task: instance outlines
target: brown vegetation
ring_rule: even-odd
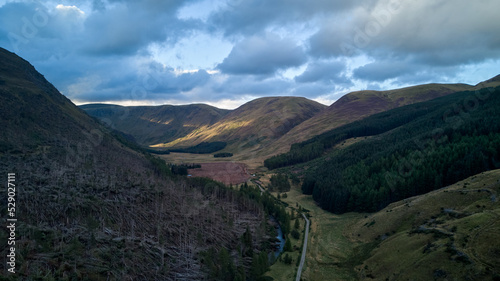
[[[201,168],[190,169],[189,172],[192,176],[197,177],[206,177],[223,183],[227,185],[232,184],[240,184],[246,182],[250,177],[246,165],[241,163],[227,162],[220,162],[216,163],[205,163],[201,164]]]

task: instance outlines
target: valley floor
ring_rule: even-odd
[[[497,280],[500,275],[500,206],[497,199],[500,188],[500,169],[476,175],[453,185],[422,195],[396,202],[375,213],[351,213],[336,215],[319,208],[311,196],[303,195],[299,186],[293,186],[282,201],[288,204],[288,212],[295,214],[291,222],[292,226],[298,219],[301,232],[300,239],[290,238],[293,250],[283,254],[266,275],[278,280],[295,280],[304,234],[304,220],[299,214],[299,209],[309,215],[311,223],[306,260],[302,274],[302,280],[314,281],[329,280],[462,280]],[[174,153],[161,156],[169,162],[178,163],[219,163],[225,167],[226,163],[238,166],[246,166],[249,170],[241,169],[250,177],[254,172],[265,187],[269,183],[270,173],[263,173],[256,164],[255,160],[249,161],[240,157],[230,158],[215,158],[211,155],[200,155]],[[292,260],[291,264],[285,264],[284,257],[287,253]]]

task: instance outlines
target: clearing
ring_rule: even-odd
[[[224,162],[218,162],[214,163],[201,163],[201,168],[189,169],[188,172],[191,175],[195,177],[205,177],[210,178],[214,180],[222,182],[227,185],[234,184],[232,185],[240,184],[246,182],[250,178],[250,174],[248,173],[246,165],[242,163]]]

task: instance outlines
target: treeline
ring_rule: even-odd
[[[218,253],[213,247],[208,250],[201,253],[202,258],[202,262],[209,270],[208,276],[209,280],[226,281],[235,281],[258,280],[274,280],[261,276],[268,271],[270,266],[268,256],[263,250],[260,254],[253,254],[250,270],[248,274],[243,266],[241,265],[236,266],[233,260],[230,256],[227,250],[223,247]]]
[[[283,174],[276,174],[271,176],[270,180],[270,184],[267,188],[271,191],[286,192],[290,191],[291,187],[287,175]]]
[[[267,214],[274,217],[280,224],[284,238],[289,233],[291,229],[290,224],[291,219],[289,214],[287,213],[284,205],[278,200],[268,193],[266,192],[261,193],[259,188],[249,186],[245,183],[240,186],[240,192],[245,195],[262,205],[263,208]]]
[[[203,142],[197,145],[191,147],[185,148],[181,148],[169,149],[170,152],[186,153],[201,154],[208,154],[216,152],[225,148],[227,144],[226,142],[216,141],[218,142]]]
[[[168,150],[159,150],[146,148],[142,148],[142,150],[148,153],[161,155],[165,155],[170,154],[170,151]]]
[[[252,231],[248,227],[243,234],[236,245],[231,245],[232,250],[236,249],[238,253],[237,257],[231,256],[228,246],[213,247],[199,253],[200,260],[203,265],[209,280],[268,280],[262,275],[268,271],[271,263],[268,253],[272,248],[267,240],[262,241],[262,245],[257,245],[253,242],[258,239],[252,235]],[[261,194],[260,189],[250,186],[246,183],[242,184],[239,189],[232,188],[211,179],[194,177],[196,178],[187,178],[186,181],[190,187],[199,190],[202,194],[208,198],[214,198],[231,202],[240,210],[251,211],[257,213],[275,217],[280,224],[283,234],[285,237],[292,231],[291,224],[291,217],[286,211],[284,204],[272,196],[268,193]],[[201,166],[196,164],[174,165],[167,165],[164,160],[153,156],[148,156],[149,160],[153,163],[156,171],[168,177],[182,173],[181,170],[195,168]],[[226,223],[231,223],[229,219]]]
[[[381,134],[415,120],[424,115],[435,110],[442,105],[439,103],[433,103],[423,104],[419,103],[411,106],[393,109],[389,112],[384,112],[376,114],[364,119],[353,122],[314,137],[304,142],[293,144],[289,152],[277,155],[265,160],[264,165],[270,170],[306,162],[313,160],[323,155],[325,151],[346,140],[352,138],[372,136]]]
[[[236,267],[234,262],[226,248],[221,248],[218,253],[214,247],[213,247],[208,250],[200,253],[202,258],[202,262],[208,269],[208,276],[209,280],[234,281],[246,281],[246,273],[244,267],[240,266]]]
[[[260,245],[255,245],[252,232],[248,227],[239,239],[237,247],[233,245],[237,249],[238,255],[235,259],[229,255],[228,249],[224,247],[216,248],[212,247],[206,251],[200,252],[201,261],[207,270],[209,280],[267,280],[262,275],[269,270],[270,262],[269,256],[267,251],[271,251],[270,245],[265,241]],[[291,219],[283,204],[268,193],[261,194],[259,188],[248,186],[247,183],[242,184],[239,189],[228,187],[221,183],[205,178],[189,178],[188,181],[194,187],[200,189],[204,196],[222,198],[235,202],[240,209],[253,210],[256,212],[262,212],[267,215],[274,216],[281,226],[284,237],[291,231]]]
[[[234,155],[231,153],[227,152],[224,152],[220,153],[214,154],[214,158],[222,158],[231,157]]]
[[[306,172],[302,187],[303,193],[312,195],[322,208],[338,214],[351,211],[370,212],[379,210],[392,202],[431,191],[454,183],[480,172],[500,167],[500,88],[490,88],[479,91],[458,93],[422,103],[406,106],[367,118],[361,122],[355,122],[352,126],[359,129],[361,124],[373,124],[386,121],[390,126],[386,124],[380,127],[389,128],[393,126],[397,128],[371,139],[354,144],[344,149],[334,151],[327,156],[311,162],[311,166]],[[350,131],[348,125],[336,131]],[[331,132],[315,139],[322,140],[326,135],[335,135]],[[367,132],[372,132],[369,126],[365,126]],[[397,123],[406,123],[398,128]]]
[[[191,147],[185,148],[174,148],[166,150],[161,150],[146,148],[139,148],[138,150],[149,153],[162,155],[169,154],[172,152],[182,153],[203,154],[210,154],[225,148],[228,143],[222,142],[203,142],[199,144]],[[231,153],[219,153],[214,155],[214,157],[230,157],[234,155]]]
[[[183,164],[179,165],[173,164],[171,166],[171,170],[172,174],[177,175],[188,175],[188,169],[202,168],[200,164]]]

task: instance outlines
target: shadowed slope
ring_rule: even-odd
[[[212,125],[226,115],[229,111],[202,104],[197,104],[177,106],[168,105],[158,106],[137,106],[125,107],[116,105],[100,104],[90,104],[79,106],[90,115],[98,118],[111,127],[134,137],[137,142],[145,146],[162,142],[169,142],[185,136],[200,127]]]

